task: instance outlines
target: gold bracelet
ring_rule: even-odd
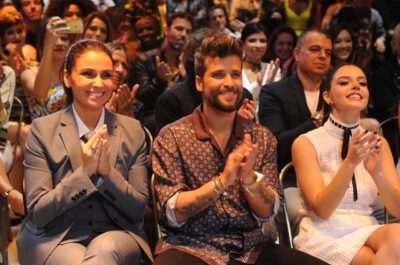
[[[221,176],[217,176],[216,178],[216,182],[221,190],[224,191],[228,188],[223,184],[223,183],[220,177]]]
[[[219,195],[222,193],[220,189],[219,188],[216,183],[215,178],[213,178],[211,183],[213,187],[216,194]]]

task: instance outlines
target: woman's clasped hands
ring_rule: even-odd
[[[83,170],[87,173],[89,177],[96,174],[100,175],[104,178],[107,178],[110,170],[110,148],[108,138],[107,125],[105,124],[92,136],[91,136],[87,143],[83,144],[82,149],[82,156]]]
[[[363,161],[365,167],[369,173],[373,176],[380,172],[381,162],[381,142],[380,136],[376,133],[366,130],[358,128],[354,133],[349,144],[349,149],[348,153],[346,157],[349,161],[356,165]]]

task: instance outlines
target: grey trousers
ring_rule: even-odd
[[[79,242],[68,242],[59,244],[51,254],[45,264],[48,265],[70,265],[74,264],[91,265],[139,265],[141,256],[141,249],[135,239],[126,232],[122,230],[115,230],[106,232],[97,236],[86,246]]]

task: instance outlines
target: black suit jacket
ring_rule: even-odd
[[[388,60],[383,66],[373,73],[371,80],[372,81],[370,87],[371,91],[370,96],[374,106],[371,112],[372,115],[380,122],[397,115],[398,105],[400,98],[400,65],[398,62],[396,57],[392,56]],[[391,121],[382,127],[385,138],[388,140],[395,162],[397,162],[399,158],[400,145],[399,128],[396,121]]]
[[[278,142],[277,152],[279,170],[286,164],[291,161],[291,146],[293,142],[298,136],[315,128],[315,126],[311,118],[311,114],[307,105],[303,87],[298,77],[296,76],[290,76],[280,81],[263,86],[260,93],[259,110],[259,120],[261,124],[269,128],[274,134]]]

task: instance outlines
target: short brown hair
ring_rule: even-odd
[[[173,23],[175,19],[179,19],[178,18],[187,20],[192,26],[193,28],[194,23],[193,18],[189,13],[183,12],[174,12],[176,13],[172,13],[167,19],[167,25],[169,29]]]
[[[204,38],[200,46],[197,50],[195,54],[195,75],[202,77],[206,71],[205,66],[205,61],[206,57],[218,57],[223,58],[231,55],[235,55],[242,59],[243,52],[242,43],[238,40],[236,38],[227,36],[225,33],[220,33]]]
[[[0,38],[1,38],[5,37],[3,35],[5,31],[15,25],[22,24],[24,25],[22,15],[17,11],[15,7],[10,5],[11,6],[6,6],[1,9],[0,10]]]

